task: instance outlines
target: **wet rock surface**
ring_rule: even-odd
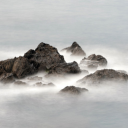
[[[67,86],[59,92],[63,93],[76,95],[81,94],[84,92],[87,92],[88,90],[84,88],[77,87],[73,86]]]
[[[113,82],[118,83],[123,82],[127,82],[128,78],[128,75],[123,73],[121,73],[111,69],[106,69],[102,70],[99,70],[92,74],[86,76],[82,79],[77,82],[78,84],[82,84],[95,85],[101,84],[105,82]]]
[[[86,56],[86,54],[77,42],[73,42],[73,44],[69,47],[62,49],[62,51],[65,51],[71,53],[72,56]]]

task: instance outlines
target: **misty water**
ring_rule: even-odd
[[[74,58],[59,51],[64,48],[71,45],[73,41],[77,41],[84,50],[88,56],[94,53],[102,55],[108,60],[108,64],[106,68],[111,69],[128,71],[128,42],[128,19],[127,15],[128,9],[128,1],[110,0],[70,0],[61,1],[57,0],[30,0],[22,1],[10,0],[0,1],[0,60],[21,56],[30,49],[35,49],[40,42],[44,42],[56,47],[61,54],[63,54],[67,62],[77,61],[79,63],[82,58]],[[35,88],[37,87],[16,88],[12,85],[3,87],[1,83],[0,88],[0,127],[3,128],[57,128],[61,127],[66,128],[128,128],[128,84],[118,85],[106,85],[99,87],[85,86],[90,91],[80,96],[61,96],[57,93],[66,86],[75,85],[76,81],[84,77],[84,75],[74,76],[69,76],[63,80],[59,80],[47,81],[43,78],[42,82],[53,82],[56,86],[52,88]],[[30,82],[26,79],[22,79],[32,85],[37,81]],[[42,76],[46,75],[42,72],[35,75]]]

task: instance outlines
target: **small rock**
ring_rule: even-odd
[[[98,67],[101,67],[102,68],[107,66],[107,62],[106,58],[102,57],[104,56],[98,55],[93,54],[91,55],[87,58],[84,57],[81,61],[79,65],[81,69],[85,69],[94,71],[97,70]]]
[[[82,93],[88,91],[87,89],[73,86],[67,86],[59,92],[64,93],[65,93],[77,95]]]

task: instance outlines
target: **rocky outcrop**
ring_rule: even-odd
[[[73,61],[75,62],[69,63],[63,63],[57,64],[50,68],[49,71],[48,75],[45,77],[54,76],[59,76],[67,74],[76,74],[81,72],[81,71],[77,63],[78,62]]]
[[[65,51],[71,53],[72,56],[86,56],[86,54],[83,50],[79,45],[77,42],[73,42],[73,44],[69,47],[63,49],[62,51]]]
[[[49,69],[56,64],[61,63],[65,63],[64,57],[59,54],[56,48],[53,47],[48,44],[46,44],[42,42],[38,46],[35,50],[30,50],[26,53],[25,53],[23,57],[21,56],[17,58],[5,60],[0,62],[0,81],[4,81],[5,80],[10,79],[10,75],[11,73],[11,77],[15,77],[19,79],[22,78],[27,77],[25,76],[31,75],[41,70],[42,69]]]
[[[103,70],[99,70],[92,74],[86,76],[82,79],[77,82],[79,84],[84,84],[93,85],[97,85],[107,82],[114,82],[118,83],[125,82],[128,80],[128,75],[123,73],[121,73],[111,69],[105,69]]]
[[[88,91],[87,89],[73,86],[66,86],[65,88],[60,91],[60,92],[64,94],[64,93],[69,94],[77,95],[82,93]]]
[[[93,54],[91,55],[87,57],[89,58],[85,58],[85,56],[81,61],[79,67],[80,65],[81,69],[94,70],[95,70],[99,67],[103,67],[102,68],[107,66],[107,62],[106,58],[102,57],[104,56],[98,55]]]
[[[48,44],[46,44],[42,42],[42,44],[41,42],[35,50],[32,50],[32,49],[28,51],[28,52],[24,54],[24,57],[28,59],[31,63],[33,63],[34,66],[39,68],[40,69],[48,69],[52,67],[54,65],[59,63],[63,63],[65,62],[64,57],[59,54],[56,48],[51,46]]]

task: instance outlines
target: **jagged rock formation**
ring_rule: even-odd
[[[86,56],[86,54],[83,50],[79,45],[77,42],[73,42],[73,44],[69,47],[63,49],[62,51],[65,51],[71,53],[72,56]]]
[[[59,63],[63,63],[65,62],[64,57],[59,54],[56,48],[51,46],[48,44],[46,44],[42,42],[42,44],[41,42],[35,50],[32,50],[32,49],[28,51],[28,52],[24,54],[24,57],[28,59],[35,67],[39,67],[39,69],[48,69],[52,67],[54,65]]]
[[[73,86],[67,86],[59,92],[69,94],[77,95],[82,93],[88,91],[87,89]]]
[[[102,70],[99,70],[92,74],[86,76],[82,79],[77,82],[77,83],[81,84],[96,85],[103,84],[101,83],[108,82],[117,82],[115,83],[126,82],[128,79],[128,75],[123,73],[121,73],[111,69],[106,69]]]
[[[65,63],[64,57],[59,54],[56,48],[53,47],[48,44],[46,44],[42,42],[38,46],[35,50],[30,50],[26,53],[25,53],[23,57],[21,56],[17,58],[5,60],[4,61],[0,61],[0,81],[7,81],[7,80],[11,82],[13,81],[12,78],[14,77],[19,78],[17,79],[23,78],[34,73],[35,73],[40,70],[44,69],[48,69],[55,65],[56,64],[61,63]]]

